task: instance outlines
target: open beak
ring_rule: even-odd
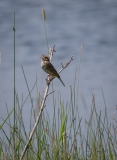
[[[39,58],[43,59],[43,55],[44,56],[42,53],[42,57]]]

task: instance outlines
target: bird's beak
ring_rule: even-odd
[[[39,58],[43,59],[43,55],[44,56],[42,53],[42,57]]]

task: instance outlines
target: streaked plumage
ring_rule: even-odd
[[[58,78],[64,86],[65,86],[65,85],[61,79],[60,75],[58,73],[54,67],[50,62],[50,60],[48,56],[42,55],[41,60],[42,58],[41,62],[41,66],[44,71],[49,74],[53,76]]]

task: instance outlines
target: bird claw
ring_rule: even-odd
[[[50,84],[51,78],[50,80],[50,75],[48,74],[46,79],[46,83],[49,84]]]
[[[46,78],[46,83],[49,85],[50,84],[50,80]]]

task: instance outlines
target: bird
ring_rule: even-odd
[[[63,85],[64,87],[65,85],[62,80],[60,76],[52,64],[51,65],[50,58],[48,56],[44,55],[42,55],[41,60],[41,66],[44,71],[50,75],[51,75],[58,78],[60,80]]]

